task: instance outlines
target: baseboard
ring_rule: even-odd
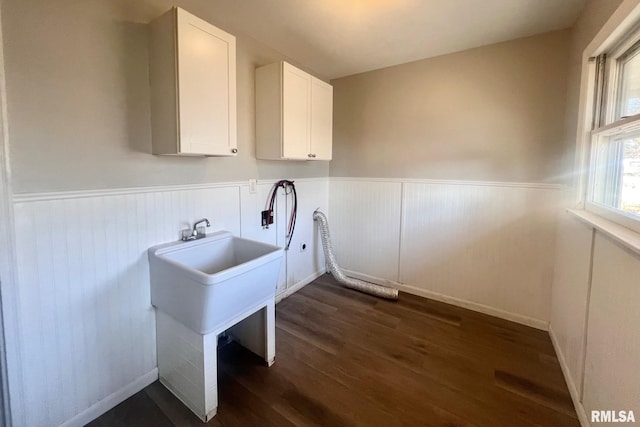
[[[135,380],[124,387],[108,396],[62,424],[61,427],[81,427],[92,421],[143,389],[158,379],[158,371],[157,367],[151,371]]]
[[[572,378],[567,364],[555,334],[551,325],[549,325],[548,331],[557,357],[574,405],[580,423],[582,427],[590,427],[589,419],[583,405],[582,405],[578,391]]]
[[[319,271],[313,273],[282,292],[275,297],[275,302],[277,303],[298,291],[325,273],[324,271]]]
[[[401,291],[415,295],[431,299],[482,313],[538,329],[547,331],[549,322],[506,311],[482,304],[434,292],[388,280],[376,278],[368,275],[348,270],[344,270],[345,274],[351,277],[388,287],[392,287]]]

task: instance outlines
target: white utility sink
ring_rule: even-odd
[[[156,307],[158,363],[160,381],[205,422],[209,421],[217,412],[217,350],[218,334],[227,331],[232,339],[264,358],[269,367],[275,360],[275,292],[283,254],[283,248],[233,236],[230,232],[222,231],[194,241],[170,243],[153,247],[148,250],[150,270],[152,304]]]
[[[216,331],[223,324],[270,297],[274,297],[283,253],[283,248],[233,236],[230,232],[222,231],[197,240],[186,242],[181,241],[153,247],[149,249],[149,257],[151,281],[151,296],[152,304],[197,333],[203,335]]]

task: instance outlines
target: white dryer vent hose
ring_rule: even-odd
[[[313,215],[313,219],[317,222],[321,237],[326,262],[329,269],[332,274],[337,281],[349,288],[378,297],[394,300],[398,300],[398,290],[347,277],[337,264],[333,251],[330,236],[328,221],[326,216],[323,212],[316,210]]]

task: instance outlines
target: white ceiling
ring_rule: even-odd
[[[586,0],[209,0],[207,7],[229,25],[283,53],[326,78],[335,78],[457,51],[569,27],[573,24]]]

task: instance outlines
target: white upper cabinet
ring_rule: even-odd
[[[333,90],[332,86],[285,62],[275,63],[256,69],[256,154],[258,159],[281,160],[331,160],[332,146]]]
[[[182,9],[175,7],[150,23],[150,76],[153,153],[167,155],[232,156],[237,154],[236,128],[236,38]]]

